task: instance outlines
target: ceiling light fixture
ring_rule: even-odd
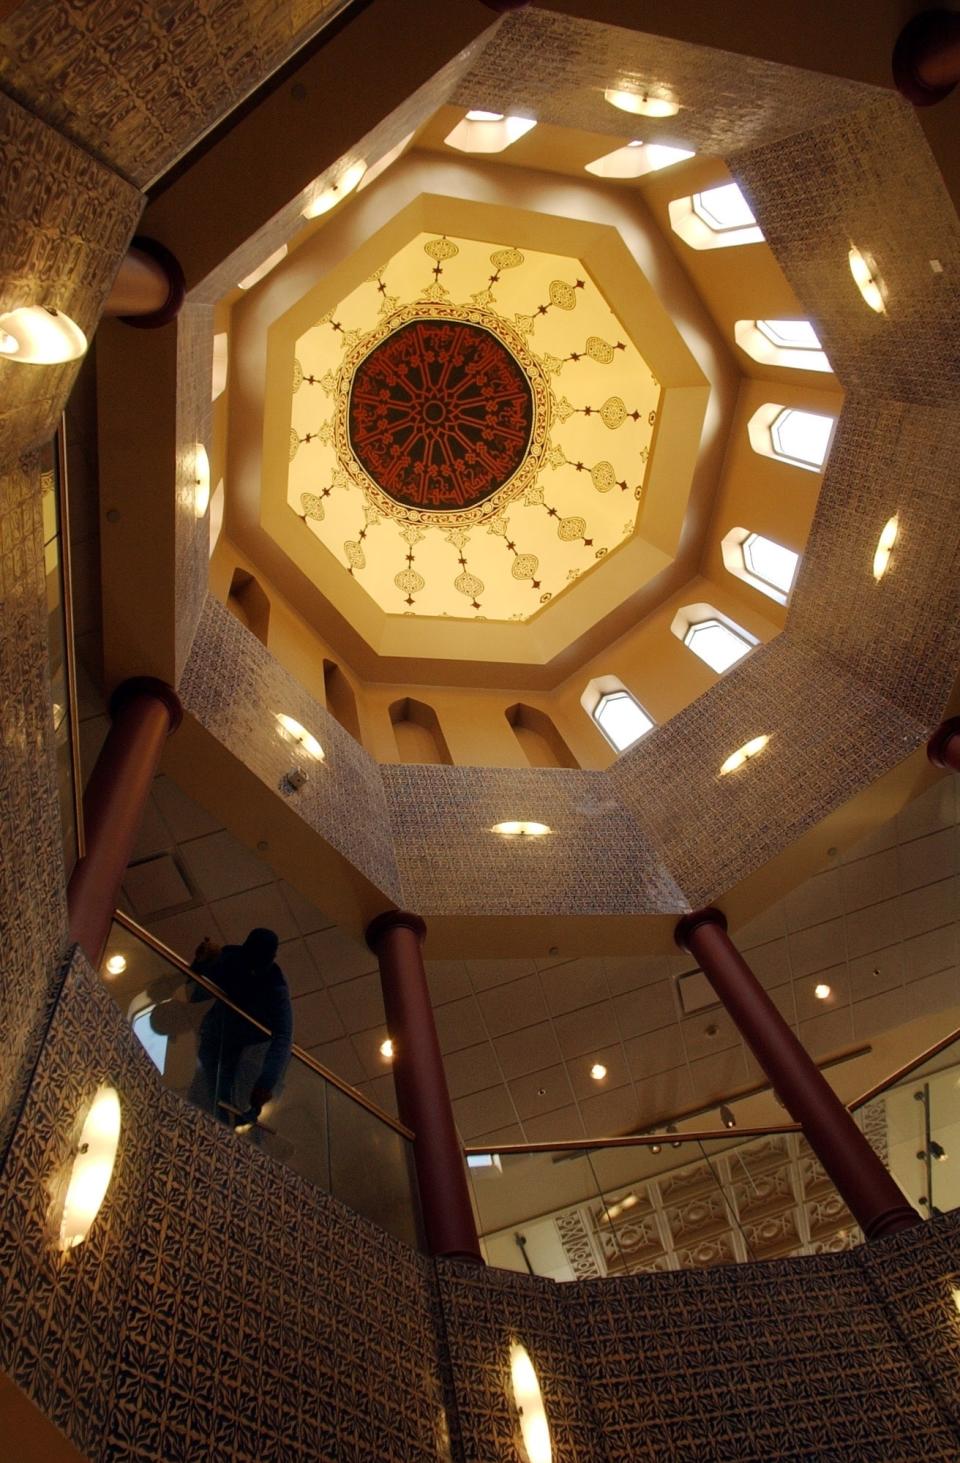
[[[832,989],[829,984],[821,982],[817,984],[814,989],[814,994],[817,999],[822,1001],[828,999],[832,993]]]
[[[612,1222],[624,1212],[635,1206],[639,1201],[636,1192],[629,1192],[620,1199],[604,1207],[603,1221]]]
[[[876,313],[885,313],[887,291],[871,257],[863,253],[852,245],[848,255],[849,265],[853,279],[865,303]]]
[[[504,120],[505,114],[497,112],[480,109],[473,109],[466,112],[466,120],[473,122],[499,122]]]
[[[879,539],[873,562],[873,577],[877,582],[883,577],[888,567],[892,549],[897,539],[899,528],[898,517],[895,513],[885,524]]]
[[[203,518],[209,505],[210,495],[210,468],[208,455],[205,446],[198,441],[195,445],[194,458],[194,468],[195,490],[194,498],[195,514],[198,519]]]
[[[653,95],[649,91],[635,92],[623,89],[604,89],[604,100],[617,109],[633,115],[641,115],[653,118],[665,118],[674,116],[680,111],[680,105],[662,89],[659,95]]]
[[[752,739],[739,748],[726,759],[719,770],[719,775],[724,776],[737,770],[748,761],[760,753],[767,745],[770,739],[769,735],[765,734]]]
[[[650,1145],[650,1152],[655,1155],[662,1153],[662,1143],[657,1142]]]
[[[389,1037],[380,1044],[379,1050],[381,1055],[387,1060],[392,1060],[395,1054],[393,1042]]]
[[[540,822],[521,820],[513,820],[499,823],[493,826],[490,831],[506,838],[538,838],[548,834],[552,831],[549,825]]]
[[[736,1127],[736,1117],[728,1105],[722,1105],[719,1110],[719,1114],[725,1128],[730,1129]]]
[[[121,954],[115,954],[108,957],[105,963],[105,969],[108,974],[114,976],[122,974],[127,969],[127,962],[126,957]]]
[[[546,1412],[536,1373],[529,1355],[522,1343],[513,1340],[510,1345],[510,1368],[513,1399],[519,1422],[523,1444],[529,1463],[552,1463],[552,1449]]]
[[[359,185],[366,171],[366,162],[359,161],[347,169],[334,184],[328,186],[303,208],[302,216],[310,221],[332,210]]]
[[[324,753],[322,747],[315,737],[304,728],[302,724],[287,714],[278,713],[275,718],[286,740],[290,741],[301,747],[312,759],[319,761],[324,760]]]
[[[65,1252],[83,1243],[100,1209],[112,1175],[119,1140],[121,1117],[118,1095],[113,1087],[104,1084],[97,1091],[84,1118],[74,1150],[68,1163],[54,1181],[50,1221],[58,1248]]]
[[[59,364],[80,358],[86,352],[88,343],[84,332],[68,315],[56,309],[42,306],[23,306],[0,315],[0,352],[10,360],[26,364]]]
[[[602,1081],[607,1075],[607,1067],[601,1063],[597,1062],[592,1065],[590,1069],[590,1076],[596,1081]]]

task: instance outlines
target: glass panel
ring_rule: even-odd
[[[47,615],[47,647],[51,694],[51,706],[65,872],[68,878],[77,859],[76,805],[74,787],[75,774],[69,710],[67,651],[58,485],[58,456],[55,442],[50,442],[41,450],[41,508],[43,528]]]
[[[820,350],[821,346],[818,338],[809,321],[801,319],[791,320],[756,320],[757,328],[776,346],[789,349],[810,350]]]
[[[258,1080],[269,1045],[269,1035],[198,984],[179,963],[164,956],[119,922],[114,922],[100,974],[168,1088],[235,1131],[238,1140],[251,1143],[407,1243],[419,1244],[419,1218],[410,1142],[375,1113],[333,1084],[295,1051],[271,1097],[258,1114],[251,1106],[251,1091]]]
[[[718,232],[736,228],[745,228],[756,224],[756,220],[739,187],[734,183],[728,183],[693,195],[693,207],[698,216],[712,229]]]
[[[799,560],[799,556],[783,546],[756,533],[751,533],[743,544],[744,563],[747,570],[766,584],[786,595],[790,590]]]
[[[601,697],[594,714],[596,721],[617,750],[621,752],[652,728],[653,723],[630,694],[624,690],[610,693]]]
[[[777,455],[798,465],[818,469],[823,465],[835,419],[829,416],[786,408],[777,417],[770,429],[773,448]]]
[[[861,1233],[804,1140],[798,1134],[772,1134],[757,1138],[720,1137],[706,1141],[663,1138],[658,1151],[650,1145],[513,1155],[491,1155],[493,1163],[469,1171],[484,1255],[490,1264],[560,1280],[695,1268],[848,1249],[861,1241]]]
[[[748,653],[752,646],[719,620],[711,619],[696,623],[689,628],[684,638],[684,644],[717,672],[722,673]]]

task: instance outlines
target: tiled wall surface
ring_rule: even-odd
[[[160,8],[146,0],[118,8],[107,0],[69,7],[46,0],[24,0],[0,25],[0,84],[55,127],[144,188],[343,8],[342,0],[291,0],[282,6],[266,0],[244,0],[244,4],[188,3],[182,0]]]
[[[90,338],[144,202],[136,190],[0,91],[0,176],[5,180],[0,196],[0,314],[28,303],[64,310]],[[0,356],[0,467],[10,466],[18,454],[50,439],[78,370],[78,362],[42,367],[18,364]],[[3,43],[0,24],[0,74],[11,53]]]
[[[11,1106],[20,1092],[27,1065],[33,1053],[65,937],[65,909],[60,822],[53,751],[53,723],[47,667],[45,585],[38,459],[30,454],[0,473],[0,751],[0,1034],[0,1152],[9,1130]]]

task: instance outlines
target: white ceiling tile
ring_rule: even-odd
[[[185,794],[170,777],[162,774],[154,780],[152,795],[161,814],[173,838],[180,843],[215,832],[222,825],[197,803]]]
[[[789,982],[781,986],[768,989],[766,993],[779,1012],[792,1028],[796,1031],[798,1019],[797,1014],[794,982]],[[830,976],[829,970],[821,977],[829,982]],[[814,979],[821,979],[820,974]],[[811,978],[805,977],[806,982]],[[845,966],[840,968],[845,971]]]
[[[465,962],[468,973],[475,989],[481,991],[507,983],[516,981],[536,971],[536,962],[531,958],[521,959],[497,959],[469,960]]]
[[[841,914],[843,910],[843,888],[839,869],[832,869],[804,882],[784,899],[784,906],[787,928],[791,932],[822,924]]]
[[[740,1043],[740,1034],[730,1017],[723,1008],[684,1019],[680,1024],[687,1058],[691,1061],[714,1055],[720,1051]]]
[[[330,926],[332,921],[294,886],[284,880],[280,880],[278,885],[301,934],[307,935]]]
[[[631,1085],[595,1095],[581,1101],[579,1105],[585,1130],[591,1137],[616,1136],[628,1132],[637,1126],[639,1119],[637,1095]]]
[[[672,970],[672,958],[663,954],[650,956],[606,957],[604,963],[608,991],[614,996],[654,984],[669,977]],[[692,965],[688,957],[687,964]]]
[[[510,1080],[508,1085],[521,1121],[572,1104],[573,1095],[565,1070],[561,1064]]]
[[[848,959],[856,958],[896,943],[901,937],[900,900],[891,900],[878,905],[852,912],[845,917],[846,954]],[[845,948],[840,945],[837,953]]]
[[[198,946],[207,938],[218,946],[228,942],[208,907],[201,907],[149,922],[147,927],[155,937],[190,963]]]
[[[441,1052],[448,1053],[470,1046],[487,1039],[487,1031],[476,999],[472,994],[462,999],[453,1001],[435,1008],[434,1016]]]
[[[695,1102],[694,1088],[686,1065],[649,1075],[643,1080],[635,1079],[638,1107],[638,1127],[645,1129],[651,1127],[658,1118],[662,1123],[671,1120],[673,1116],[690,1108]]]
[[[241,945],[252,928],[271,928],[281,941],[296,939],[299,933],[295,922],[277,884],[269,883],[230,897],[210,902],[210,907],[229,942]]]
[[[169,854],[162,854],[127,868],[123,881],[124,892],[131,902],[140,922],[144,923],[156,917],[163,911],[172,911],[195,900],[194,894],[185,881],[178,866]]]
[[[305,942],[300,938],[283,941],[280,945],[277,956],[277,962],[283,972],[292,996],[301,996],[318,988],[321,984],[319,977]]]
[[[152,795],[145,804],[130,857],[130,863],[136,863],[158,853],[170,851],[175,847],[175,841],[160,814]]]
[[[896,820],[892,819],[870,834],[863,839],[843,850],[842,856],[844,862],[860,859],[887,848],[895,846],[897,842]]]
[[[364,942],[336,927],[332,927],[309,934],[306,941],[323,982],[328,987],[378,970],[377,960]]]
[[[294,1040],[296,1044],[306,1049],[315,1047],[318,1043],[327,1043],[339,1039],[344,1033],[344,1025],[331,1003],[329,995],[321,989],[296,998],[292,1001],[294,1021]]]
[[[836,919],[816,925],[791,933],[788,939],[790,961],[794,977],[799,978],[835,964],[838,956],[844,952],[844,923],[842,919]]]
[[[359,1085],[362,1092],[382,1110],[393,1116],[397,1116],[397,1107],[396,1092],[393,1078],[391,1074],[388,1074]]]
[[[614,1043],[620,1038],[621,1034],[612,1001],[603,1001],[554,1019],[553,1024],[562,1053],[568,1059]]]
[[[607,990],[603,960],[597,957],[572,961],[541,972],[540,981],[547,1007],[552,1015],[561,1015],[606,998]]]
[[[308,1048],[310,1055],[344,1081],[352,1085],[363,1083],[365,1076],[364,1068],[349,1038],[344,1036],[336,1040],[328,1040],[312,1045]]]
[[[957,873],[957,857],[958,847],[955,827],[951,827],[901,845],[899,849],[899,870],[901,891],[908,891],[927,884],[932,884]]]
[[[445,1059],[444,1065],[451,1098],[458,1098],[495,1086],[504,1080],[494,1048],[488,1040],[449,1054]]]
[[[699,1101],[722,1100],[746,1084],[750,1080],[743,1045],[728,1048],[724,1051],[690,1062],[689,1068],[695,1099]]]
[[[955,1007],[958,1001],[957,973],[953,968],[935,973],[913,982],[904,988],[910,1000],[912,1017],[933,1014]]]
[[[938,883],[928,884],[901,895],[899,902],[900,920],[902,936],[906,939],[955,921],[958,913],[957,894],[957,884],[955,878],[948,878]]]
[[[845,863],[840,872],[843,884],[845,909],[851,911],[874,905],[885,899],[895,896],[898,891],[898,850],[892,847],[851,863]]]
[[[700,970],[676,977],[676,988],[681,1015],[688,1015],[714,1007],[719,1004],[719,998],[704,973]]]
[[[733,941],[741,951],[752,950],[755,946],[768,943],[783,936],[786,932],[786,925],[783,901],[778,901],[735,931],[730,931]]]
[[[577,1139],[584,1135],[584,1126],[579,1110],[575,1105],[525,1119],[523,1126],[527,1142],[561,1142]]]
[[[456,1124],[464,1141],[471,1141],[476,1135],[499,1128],[516,1121],[517,1116],[507,1088],[502,1084],[454,1100],[453,1105]]]
[[[791,979],[792,971],[787,940],[783,938],[750,949],[747,959],[748,964],[762,986],[767,989],[778,987]]]
[[[594,1049],[588,1053],[567,1060],[566,1065],[568,1078],[575,1098],[579,1099],[592,1096],[602,1091],[615,1089],[630,1084],[631,1077],[622,1043],[618,1043]],[[607,1076],[598,1082],[590,1074],[591,1067],[596,1061],[607,1067]]]
[[[425,961],[425,968],[432,1001],[435,1006],[461,999],[474,993],[465,962],[457,960]]]
[[[510,983],[482,990],[477,998],[490,1036],[496,1036],[544,1020],[547,1014],[538,977],[534,975],[529,975],[524,978]]]
[[[330,996],[347,1032],[352,1033],[366,1030],[384,1023],[384,1011],[379,976],[371,973],[353,980],[340,983],[330,988]]]
[[[814,1060],[820,1060],[849,1048],[855,1042],[852,1015],[848,1003],[837,1008],[823,1013],[810,1020],[801,1020],[799,1036],[801,1043]]]
[[[684,1064],[686,1059],[682,1037],[678,1022],[670,1027],[636,1036],[624,1042],[624,1047],[630,1072],[633,1079],[638,1084],[655,1074]]]
[[[930,788],[906,805],[895,820],[896,836],[902,844],[957,822],[956,774],[948,774],[936,781]]]
[[[855,958],[849,962],[847,968],[853,1001],[864,1000],[901,984],[904,977],[904,946],[898,943]],[[917,938],[921,941],[937,938],[941,932],[933,932],[933,935],[923,935]],[[952,942],[955,937],[954,927],[948,927],[948,933]],[[916,971],[920,975],[928,971]],[[829,980],[829,971],[824,979]]]
[[[494,1045],[504,1075],[507,1079],[559,1063],[561,1055],[554,1030],[548,1022],[541,1023],[495,1038]]]
[[[678,1007],[676,994],[672,981],[662,980],[641,990],[618,996],[610,1003],[615,1014],[619,1033],[625,1039],[674,1024],[678,1018]]]
[[[221,830],[181,845],[180,852],[188,872],[206,899],[211,900],[223,898],[274,881],[273,870],[225,830]]]
[[[912,981],[941,970],[956,967],[958,954],[958,935],[956,922],[904,939],[902,946],[903,970],[906,981]]]
[[[483,1134],[472,1140],[474,1143],[489,1144],[492,1151],[498,1146],[536,1140],[525,1138],[524,1130],[519,1123],[514,1123],[488,1133]]]

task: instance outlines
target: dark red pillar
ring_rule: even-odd
[[[166,738],[179,725],[183,711],[176,693],[162,681],[146,677],[131,679],[121,684],[111,697],[110,708],[113,723],[94,768],[84,798],[85,856],[76,864],[67,889],[70,939],[80,944],[93,965],[98,967],[109,933],[121,885]]]
[[[849,1113],[776,1008],[728,936],[726,919],[719,909],[707,908],[681,918],[676,930],[677,943],[692,954],[724,1004],[790,1114],[802,1127],[805,1137],[868,1239],[879,1238],[922,1222],[867,1141]]]
[[[146,236],[135,236],[121,264],[103,311],[106,317],[119,317],[124,323],[141,328],[157,328],[170,322],[176,317],[185,299],[186,287],[183,272],[177,259],[165,246]]]
[[[932,764],[940,768],[960,773],[960,717],[954,717],[944,721],[931,736],[927,744],[927,755]]]
[[[892,65],[894,81],[901,93],[916,106],[932,105],[947,97],[960,80],[960,12],[934,8],[919,13],[904,26],[894,47]]]
[[[376,917],[366,929],[367,944],[378,957],[387,1025],[393,1047],[393,1070],[400,1120],[415,1132],[414,1154],[426,1236],[431,1254],[483,1263],[471,1206],[463,1152],[455,1126],[420,947],[427,928],[422,919],[411,913],[390,910]]]

